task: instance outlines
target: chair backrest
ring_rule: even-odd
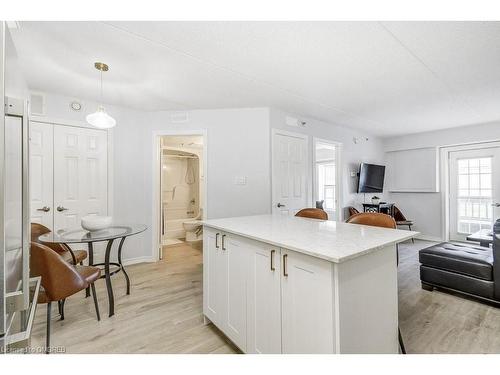
[[[316,203],[316,208],[324,210],[324,200],[317,200]]]
[[[390,216],[386,214],[380,213],[358,213],[347,219],[347,223],[359,224],[372,226],[389,228],[396,229],[396,223],[394,219]]]
[[[316,208],[306,208],[299,211],[295,214],[296,217],[300,217],[311,218],[315,219],[328,220],[328,215],[324,210]]]
[[[350,206],[349,208],[348,206],[349,216],[349,217],[359,213],[359,211],[354,207]]]
[[[52,232],[51,231],[51,230],[43,225],[38,223],[31,223],[31,242],[41,243],[39,239],[40,236],[44,234]],[[64,248],[62,244],[52,243],[43,244],[60,254],[67,252],[67,249]]]
[[[31,241],[35,242],[39,242],[38,237],[42,235],[50,232],[50,229],[49,229],[43,225],[38,223],[31,223]]]
[[[31,242],[30,267],[30,273],[32,277],[37,276],[41,276],[41,283],[48,298],[52,301],[57,301],[65,298],[85,288],[87,284],[81,275],[77,271],[75,267],[66,262],[63,258],[50,248],[42,244],[35,242]]]
[[[405,221],[407,220],[403,213],[401,211],[397,206],[393,206],[394,219],[397,221]]]

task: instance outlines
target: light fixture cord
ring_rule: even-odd
[[[101,68],[100,73],[100,91],[101,103],[102,105],[103,97],[103,90],[102,79],[102,75],[103,73]]]

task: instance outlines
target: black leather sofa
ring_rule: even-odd
[[[459,243],[450,243],[444,242],[419,251],[420,267],[420,277],[423,289],[432,290],[436,287],[468,295],[497,304],[500,304],[500,218],[494,225],[494,239],[492,248]]]

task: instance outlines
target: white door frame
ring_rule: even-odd
[[[449,160],[450,152],[463,151],[486,148],[496,147],[500,147],[500,141],[493,141],[489,142],[481,142],[459,145],[440,147],[440,156],[441,172],[442,170],[440,181],[441,190],[442,210],[441,220],[442,224],[442,240],[449,241],[450,224],[449,220],[450,212],[450,203],[449,205],[450,196],[449,192],[450,186],[449,180],[450,182]]]
[[[312,207],[315,207],[315,196],[317,188],[316,161],[316,143],[325,143],[330,144],[335,146],[335,157],[336,179],[336,214],[335,221],[341,221],[342,219],[341,199],[343,191],[342,186],[343,186],[342,175],[342,162],[341,157],[343,144],[340,142],[325,139],[316,137],[313,137],[312,144],[312,190],[311,199]]]
[[[152,132],[153,157],[152,170],[152,243],[153,245],[152,254],[154,261],[158,261],[160,256],[160,249],[162,245],[162,240],[160,235],[161,231],[161,212],[160,208],[161,202],[161,178],[160,174],[161,170],[161,136],[177,136],[181,135],[188,136],[203,136],[203,172],[204,176],[203,197],[203,215],[202,219],[208,218],[208,203],[207,199],[208,195],[208,146],[207,142],[208,134],[207,129],[194,129],[192,130],[157,130]]]
[[[107,135],[107,216],[113,216],[113,206],[114,196],[113,191],[114,171],[113,167],[114,163],[113,154],[113,130],[111,129],[105,130],[96,128],[82,121],[69,120],[51,117],[31,115],[30,117],[30,121],[41,123],[49,124],[53,126],[56,125],[60,125],[72,127],[77,127],[105,131]]]
[[[277,179],[277,176],[275,176],[274,163],[274,152],[276,148],[275,141],[275,135],[281,134],[282,135],[294,137],[302,139],[306,141],[306,159],[306,169],[307,181],[311,181],[312,175],[310,170],[307,166],[311,165],[310,164],[310,154],[309,135],[289,131],[276,128],[272,128],[271,131],[271,191],[271,214],[273,211],[273,207],[276,200],[275,193],[274,184]],[[311,184],[308,182],[305,187],[306,202],[311,202],[312,198],[311,191]]]

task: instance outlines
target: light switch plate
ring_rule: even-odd
[[[235,179],[235,184],[238,185],[246,185],[247,183],[247,177],[245,176],[236,176]]]

